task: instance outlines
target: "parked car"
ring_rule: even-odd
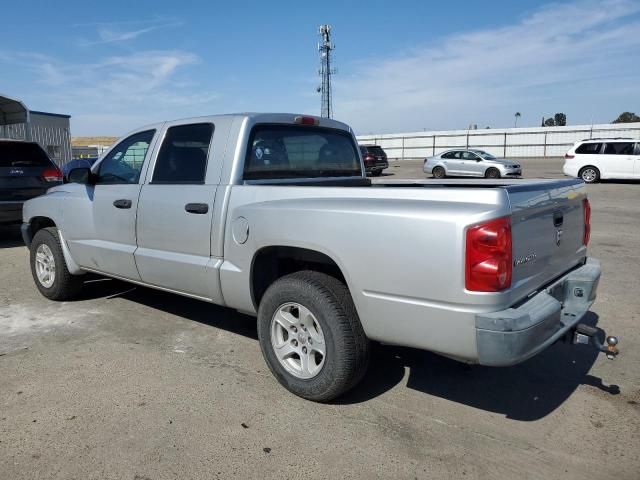
[[[378,145],[359,145],[366,172],[374,176],[380,176],[383,170],[389,166],[386,152]]]
[[[603,179],[640,179],[640,141],[629,138],[599,138],[577,142],[565,155],[565,162],[563,168],[564,175],[581,178],[585,183],[593,183]]]
[[[20,224],[22,220],[22,208],[25,201],[43,194],[49,188],[62,183],[62,174],[60,170],[41,147],[38,143],[15,140],[0,139],[0,224]]]
[[[294,394],[316,401],[329,401],[356,385],[367,369],[370,340],[429,350],[463,362],[494,366],[510,366],[532,357],[566,335],[577,332],[594,345],[597,330],[578,324],[594,301],[601,269],[597,260],[587,257],[591,212],[584,183],[576,179],[514,182],[488,186],[480,181],[448,182],[447,189],[436,183],[383,182],[373,185],[367,178],[353,132],[348,126],[332,119],[284,114],[237,114],[170,121],[137,129],[118,141],[91,169],[81,168],[69,172],[70,181],[25,204],[22,234],[30,250],[31,271],[37,288],[47,298],[66,301],[80,293],[83,272],[96,273],[214,303],[257,316],[258,337],[265,361],[277,380]]]
[[[72,169],[79,168],[91,168],[93,164],[97,161],[98,157],[90,157],[84,158],[74,159],[67,163],[63,165],[62,170],[63,175],[64,179],[67,179],[69,173]]]
[[[521,166],[518,162],[506,159],[499,159],[487,152],[475,149],[455,149],[445,151],[435,156],[424,159],[423,169],[424,173],[431,174],[436,178],[442,179],[448,176],[463,176],[482,177],[495,179],[503,177],[517,177],[522,175],[522,171]]]

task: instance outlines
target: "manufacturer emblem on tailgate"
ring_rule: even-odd
[[[14,169],[16,168],[12,169],[9,172],[10,175],[22,175],[24,174],[24,170],[20,169]]]
[[[536,259],[537,256],[536,253],[532,253],[526,256],[514,259],[513,263],[515,267],[531,262]]]

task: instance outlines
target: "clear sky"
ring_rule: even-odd
[[[518,125],[539,126],[541,117],[564,111],[570,124],[609,122],[624,110],[640,113],[640,0],[561,1],[553,3],[524,0],[476,1],[277,1],[101,1],[6,1],[1,2],[2,24],[0,31],[0,93],[21,99],[32,109],[72,114],[72,135],[119,135],[146,123],[189,116],[242,111],[283,111],[319,114],[317,28],[322,23],[332,24],[335,49],[334,105],[335,117],[352,125],[358,134],[465,128],[474,122],[479,128],[512,126],[516,110],[522,113]]]

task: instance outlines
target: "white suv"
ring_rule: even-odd
[[[565,162],[563,168],[564,175],[579,177],[586,183],[593,183],[601,179],[640,179],[640,141],[629,138],[599,138],[577,142],[565,155]]]

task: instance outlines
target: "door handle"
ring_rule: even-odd
[[[198,214],[206,214],[208,211],[208,204],[204,203],[189,203],[185,205],[185,211],[189,213]]]
[[[131,208],[132,204],[132,201],[127,199],[118,199],[113,202],[114,207],[121,209],[127,209]]]

